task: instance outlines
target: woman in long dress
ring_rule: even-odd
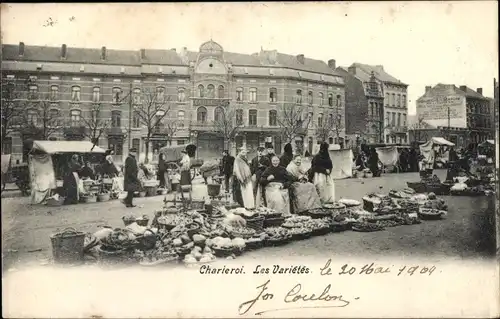
[[[290,207],[289,189],[292,183],[297,181],[294,176],[287,171],[285,167],[279,165],[281,160],[275,155],[271,160],[272,165],[265,170],[261,176],[260,183],[264,187],[267,205],[267,207],[283,214],[283,216],[288,216],[291,214]]]
[[[293,149],[291,144],[289,143],[287,143],[284,148],[284,152],[282,156],[280,158],[280,166],[287,168],[288,164],[293,160]]]
[[[291,175],[295,177],[297,181],[293,183],[290,188],[290,194],[291,198],[292,210],[295,213],[299,213],[310,210],[316,209],[322,207],[321,202],[315,187],[312,183],[308,182],[307,171],[301,166],[302,162],[302,157],[299,155],[295,155],[293,161],[287,166],[287,170]]]
[[[191,160],[188,154],[187,155],[187,151],[183,150],[182,152],[183,154],[182,158],[180,162],[181,168],[180,167],[181,172],[180,185],[182,186],[187,185],[191,185],[191,171],[190,173],[191,165]]]
[[[335,202],[335,187],[332,175],[331,176],[333,165],[328,152],[329,145],[324,141],[320,146],[319,152],[313,157],[311,164],[311,171],[313,175],[313,183],[321,200],[322,204]]]
[[[80,178],[78,174],[81,168],[78,155],[73,155],[70,161],[65,175],[63,180],[64,198],[65,196],[64,204],[77,204],[79,201],[79,184]]]
[[[251,171],[250,166],[247,159],[247,153],[246,149],[242,148],[239,153],[234,162],[233,171],[235,177],[233,182],[234,188],[234,192],[233,196],[235,201],[242,207],[249,209],[255,209],[255,199],[253,189],[252,175]]]

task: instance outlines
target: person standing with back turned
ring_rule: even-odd
[[[125,162],[124,187],[125,191],[127,191],[127,196],[124,201],[125,207],[135,207],[132,202],[133,200],[134,192],[139,191],[140,187],[140,182],[138,178],[138,167],[136,159],[137,149],[133,148],[129,149],[129,154]]]

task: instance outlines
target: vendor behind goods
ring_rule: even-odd
[[[183,154],[180,162],[181,168],[181,175],[180,184],[181,186],[186,185],[191,185],[191,171],[190,173],[191,165],[191,160],[186,150],[182,150],[181,153]]]

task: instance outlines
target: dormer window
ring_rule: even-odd
[[[44,65],[40,64],[37,64],[37,70],[42,70],[42,66]]]
[[[274,71],[271,67],[271,69],[269,69],[269,74],[271,75],[275,75]]]
[[[247,74],[248,74],[248,68],[245,67],[244,69],[244,73]]]

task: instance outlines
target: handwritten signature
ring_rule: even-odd
[[[317,308],[339,308],[348,306],[351,302],[347,300],[341,295],[333,295],[329,293],[332,287],[329,283],[319,295],[313,293],[311,294],[302,293],[302,284],[298,283],[292,289],[288,291],[283,300],[285,304],[290,305],[289,307],[265,310],[265,311],[256,312],[255,315],[259,315],[270,312],[274,312],[294,309]],[[258,289],[258,294],[255,298],[240,304],[238,310],[240,315],[245,315],[256,305],[258,301],[269,301],[274,299],[275,295],[269,291],[270,280],[255,288]],[[329,303],[320,306],[316,304],[313,307],[312,302],[322,302]],[[308,302],[308,306],[304,306],[302,302]],[[353,299],[359,299],[359,296]]]

